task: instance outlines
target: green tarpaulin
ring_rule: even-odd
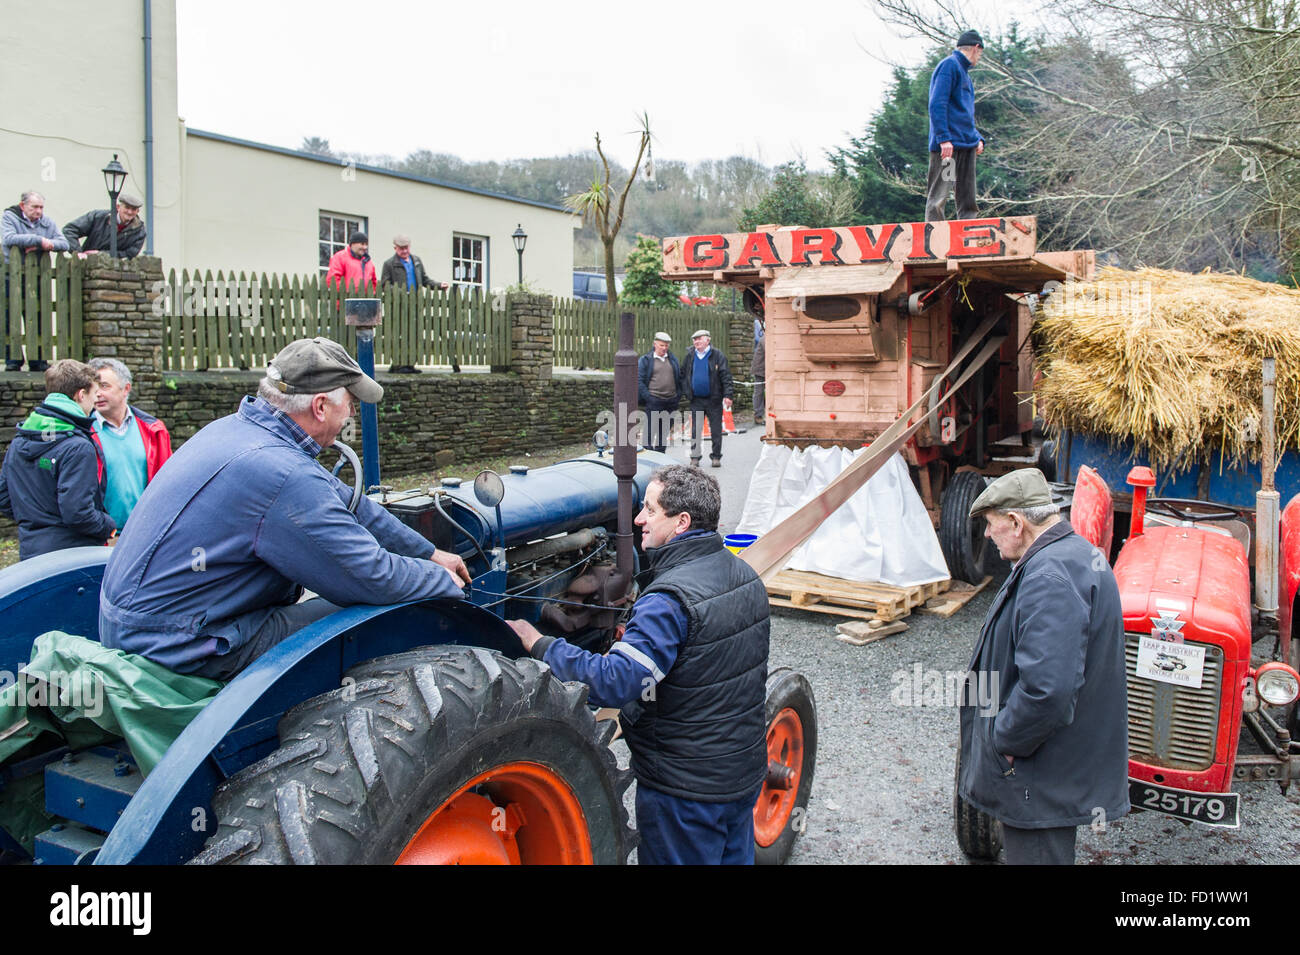
[[[25,751],[41,734],[49,734],[75,750],[123,737],[144,776],[153,770],[175,739],[225,684],[208,679],[177,674],[138,655],[105,648],[97,642],[53,630],[35,639],[30,660],[13,683],[0,690],[0,764]],[[0,788],[0,827],[31,852],[33,836],[48,827],[49,818],[44,811],[43,786],[24,780]]]

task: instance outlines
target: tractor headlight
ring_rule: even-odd
[[[1270,662],[1260,667],[1256,672],[1256,690],[1260,698],[1270,705],[1281,706],[1289,704],[1300,697],[1300,676],[1288,666],[1280,662]]]

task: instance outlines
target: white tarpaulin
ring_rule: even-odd
[[[895,454],[882,468],[795,551],[786,567],[856,581],[877,581],[896,586],[912,586],[946,579],[950,576],[928,514],[900,454]],[[751,480],[744,511],[736,532],[762,535],[817,495],[867,449],[824,448],[815,446],[800,450],[765,444]]]

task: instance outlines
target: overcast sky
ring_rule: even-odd
[[[915,61],[925,46],[902,41],[877,19],[866,0],[619,3],[582,0],[479,0],[475,3],[312,0],[223,0],[219,3],[178,0],[179,108],[189,126],[296,149],[305,136],[324,136],[336,150],[403,155],[420,147],[476,160],[553,156],[591,148],[597,129],[613,155],[628,164],[634,156],[637,113],[649,112],[656,161],[718,159],[739,153],[772,165],[803,155],[812,167],[825,167],[824,151],[860,133],[890,80],[886,57]]]

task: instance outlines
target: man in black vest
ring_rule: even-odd
[[[765,698],[769,637],[769,606],[765,588],[755,571],[728,552],[716,530],[721,501],[717,482],[698,468],[674,465],[659,470],[647,488],[643,509],[636,517],[649,565],[647,581],[622,637],[605,656],[586,652],[562,639],[543,635],[524,620],[509,621],[530,655],[547,663],[560,680],[588,683],[592,703],[619,708],[637,782],[636,805],[640,864],[753,864],[754,854],[753,810],[767,770]]]

